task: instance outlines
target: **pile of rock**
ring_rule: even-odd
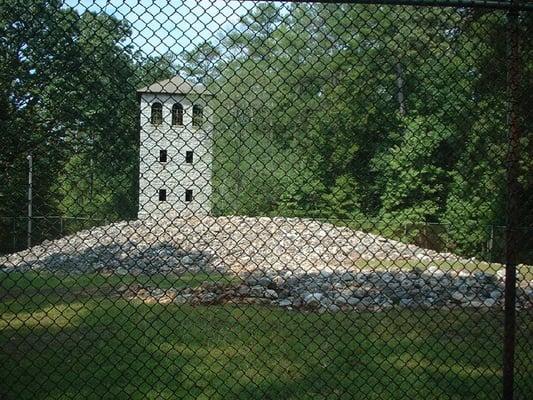
[[[0,258],[0,266],[4,271],[45,270],[71,273],[100,272],[126,275],[213,272],[228,274],[244,279],[242,284],[235,286],[206,284],[196,288],[175,290],[168,293],[157,288],[126,289],[128,296],[156,302],[202,304],[232,301],[273,304],[284,307],[317,309],[334,311],[341,309],[383,309],[391,307],[499,307],[502,303],[503,277],[502,270],[495,275],[482,272],[471,273],[463,269],[473,260],[465,260],[448,253],[440,253],[371,234],[314,220],[294,218],[210,217],[198,217],[134,221],[106,225],[42,244],[21,252]],[[424,271],[414,269],[406,271],[393,266],[407,260],[416,265],[427,265],[435,261],[461,272],[446,272],[434,266]],[[533,283],[521,280],[519,291],[519,304],[522,308],[531,306]],[[391,265],[385,270],[362,269],[369,260]]]
[[[19,270],[38,269],[71,272],[116,271],[120,273],[177,273],[213,270],[240,274],[258,271],[275,271],[288,270],[298,273],[318,273],[322,271],[334,272],[340,269],[359,269],[361,263],[370,260],[414,260],[426,263],[440,261],[451,263],[468,262],[448,253],[441,253],[371,234],[314,220],[294,218],[210,217],[198,217],[121,222],[95,228],[53,241],[48,241],[24,251],[0,258],[0,267],[8,270],[14,268]]]
[[[409,271],[396,270],[378,271],[372,270],[355,272],[310,274],[296,276],[290,273],[270,275],[252,275],[239,284],[208,282],[194,288],[170,289],[166,290],[136,286],[122,290],[125,296],[131,299],[139,299],[150,303],[199,305],[204,304],[235,303],[257,304],[278,306],[293,309],[303,309],[334,312],[344,310],[371,310],[378,311],[394,307],[415,308],[436,308],[445,309],[461,307],[484,308],[494,308],[503,306],[503,280],[496,275],[479,272],[471,273],[464,271],[459,272],[443,271],[435,267],[431,267],[426,271],[413,270]],[[531,308],[533,304],[533,286],[523,285],[518,290],[518,308]]]

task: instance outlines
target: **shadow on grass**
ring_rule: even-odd
[[[0,272],[0,314],[7,315],[22,313],[29,315],[42,309],[53,309],[55,304],[76,302],[81,299],[98,298],[105,296],[115,296],[114,292],[119,286],[137,284],[145,286],[155,286],[163,289],[197,285],[205,281],[226,281],[231,279],[211,267],[212,258],[210,253],[199,251],[185,251],[173,245],[165,243],[156,244],[145,248],[140,248],[133,243],[128,242],[123,245],[112,244],[95,246],[69,254],[66,250],[48,255],[41,255],[36,261],[24,261],[18,270],[8,269]],[[120,274],[115,273],[119,267],[123,269]],[[188,264],[185,269],[184,263]]]
[[[101,274],[57,275],[43,272],[0,274],[0,379],[0,399],[61,399],[65,398],[124,399],[358,399],[439,399],[496,399],[500,397],[501,381],[502,313],[494,310],[391,310],[384,312],[341,312],[333,314],[305,313],[247,305],[198,307],[134,303],[109,295],[117,285],[137,283],[166,287],[193,286],[207,280],[225,279],[218,274],[152,275],[105,275]],[[517,392],[527,394],[533,380],[533,347],[529,346],[533,331],[531,310],[519,311],[520,332],[517,350],[520,369],[517,379]]]
[[[0,391],[5,399],[57,399],[61,398],[134,399],[327,399],[333,398],[396,399],[460,398],[497,399],[500,393],[501,325],[502,315],[498,312],[393,310],[377,313],[348,313],[326,314],[304,313],[250,306],[222,306],[200,307],[135,304],[92,294],[69,302],[59,298],[55,304],[42,305],[34,312],[26,310],[10,317],[24,319],[33,313],[45,313],[49,323],[23,324],[17,326],[10,320],[0,331],[1,348]],[[531,360],[533,350],[525,348]],[[531,368],[524,378],[531,377]]]

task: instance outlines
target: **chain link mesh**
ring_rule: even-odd
[[[533,396],[533,139],[533,14],[527,2],[417,2],[361,4],[315,2],[0,0],[0,364],[0,399],[460,399],[498,399],[509,386],[518,400]],[[506,293],[515,303],[504,310]]]

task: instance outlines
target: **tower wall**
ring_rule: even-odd
[[[211,208],[209,200],[212,190],[211,184],[212,166],[212,112],[206,100],[210,97],[195,95],[162,94],[142,93],[140,103],[140,158],[139,181],[139,218],[150,216],[172,215],[185,216],[193,214],[208,214]],[[156,102],[161,103],[163,109],[163,122],[158,125],[151,125],[151,105]],[[180,103],[184,109],[182,126],[172,126],[172,108],[175,103]],[[199,127],[192,127],[193,105],[200,105],[203,109],[203,124]],[[160,150],[167,150],[167,162],[160,162]],[[193,163],[186,163],[186,151],[193,151]],[[159,197],[160,188],[166,190],[166,200],[160,202]],[[186,201],[186,190],[192,190],[192,201]]]

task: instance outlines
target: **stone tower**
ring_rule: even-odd
[[[137,91],[140,98],[140,157],[139,180],[139,218],[154,216],[186,216],[194,214],[206,214],[210,212],[212,157],[212,111],[208,105],[212,96],[203,85],[191,83],[176,75],[175,77],[152,84]]]

